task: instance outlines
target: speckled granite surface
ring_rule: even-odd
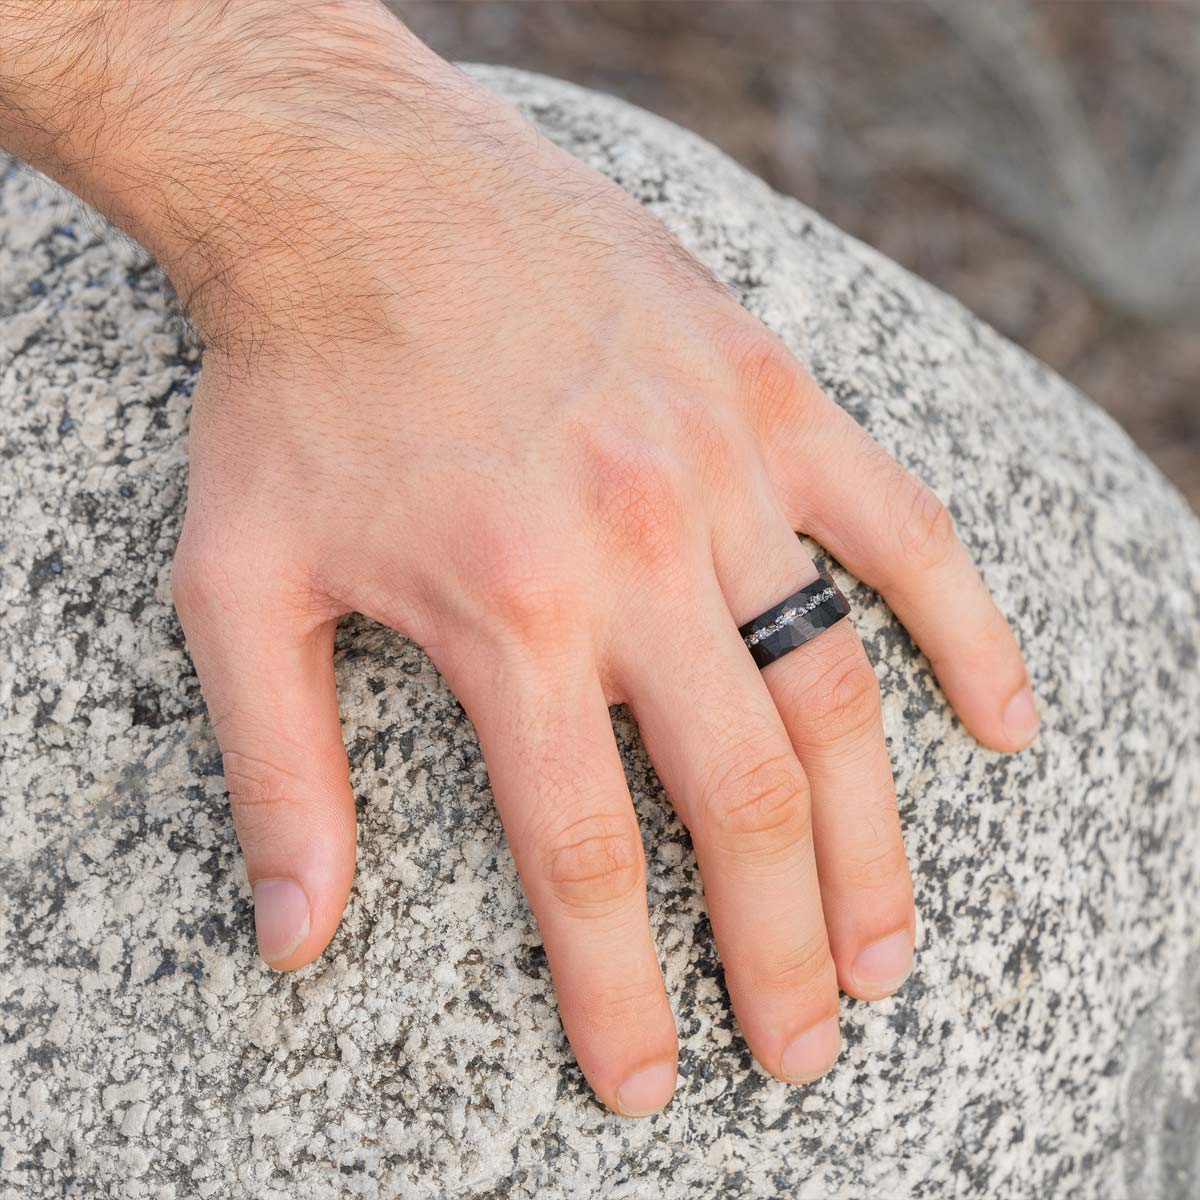
[[[473,731],[419,650],[362,621],[344,628],[337,670],[360,812],[360,871],[343,930],[317,965],[283,978],[261,966],[214,744],[170,604],[167,572],[184,505],[186,419],[197,354],[172,327],[155,269],[39,179],[0,163],[0,1132],[0,1197],[578,1197],[1101,1197],[1107,1200],[1179,1200],[1200,1190],[1200,871],[1200,526],[1116,427],[1066,386],[944,298],[753,179],[702,142],[617,102],[516,72],[482,72],[555,138],[633,191],[806,360],[823,385],[945,498],[1027,651],[1046,721],[1039,745],[1016,759],[985,752],[959,729],[902,630],[868,590],[853,587],[858,622],[880,674],[921,923],[916,972],[899,997],[875,1006],[844,1002],[845,1052],[830,1077],[792,1090],[758,1071],[732,1027],[686,838],[667,810],[626,718],[617,721],[648,849],[652,918],[682,1039],[680,1094],[663,1116],[638,1124],[608,1116],[590,1096],[560,1032],[545,961],[502,840]]]

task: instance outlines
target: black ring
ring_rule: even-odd
[[[822,572],[815,581],[782,601],[753,620],[739,627],[739,631],[759,668],[763,668],[810,640],[848,615],[851,608],[830,574]]]

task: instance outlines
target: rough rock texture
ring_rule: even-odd
[[[550,135],[631,190],[803,357],[826,388],[944,497],[1029,655],[1046,722],[1036,749],[1012,759],[980,749],[949,714],[925,664],[877,597],[839,571],[880,676],[921,920],[917,971],[900,996],[876,1006],[844,1002],[845,1052],[831,1075],[808,1089],[787,1088],[755,1068],[731,1022],[686,836],[669,814],[625,716],[617,724],[648,849],[653,923],[682,1037],[681,1087],[669,1111],[643,1124],[610,1117],[591,1098],[560,1031],[544,957],[493,813],[476,737],[419,650],[362,621],[346,624],[337,669],[361,818],[359,877],[343,930],[317,965],[283,978],[255,958],[248,895],[226,810],[217,753],[168,597],[169,560],[185,504],[185,427],[198,356],[171,323],[156,269],[38,178],[0,166],[0,939],[0,1197],[579,1197],[1187,1197],[1200,1188],[1200,957],[1196,933],[1200,807],[1200,526],[1121,432],[1084,399],[951,302],[755,180],[703,142],[618,102],[528,75],[482,70]]]

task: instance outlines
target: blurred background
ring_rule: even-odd
[[[1116,417],[1200,512],[1200,0],[1059,0],[489,0],[388,0],[414,31],[446,58],[521,66],[613,93],[693,129],[765,178],[950,293],[1086,391]]]

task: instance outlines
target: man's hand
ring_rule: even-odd
[[[331,665],[339,616],[358,610],[416,640],[431,656],[475,722],[514,857],[543,935],[567,1031],[584,1072],[605,1104],[630,1116],[657,1110],[674,1092],[676,1035],[647,921],[642,848],[607,707],[629,703],[659,775],[693,838],[731,997],[751,1050],[770,1073],[798,1083],[822,1074],[838,1054],[838,988],[865,1000],[889,995],[910,970],[915,918],[874,674],[849,620],[759,672],[736,629],[817,575],[793,531],[802,528],[884,596],[927,654],[968,729],[995,749],[1019,750],[1038,723],[1019,650],[937,502],[817,388],[777,339],[744,312],[627,195],[534,133],[500,102],[433,56],[369,1],[167,5],[158,24],[139,16],[158,2],[124,8],[107,61],[86,67],[109,104],[86,137],[74,126],[32,157],[99,203],[157,251],[210,343],[193,407],[189,507],[174,571],[176,602],[210,708],[255,901],[260,950],[273,967],[295,969],[320,954],[338,925],[355,869],[355,816]],[[20,112],[39,111],[27,88]]]

